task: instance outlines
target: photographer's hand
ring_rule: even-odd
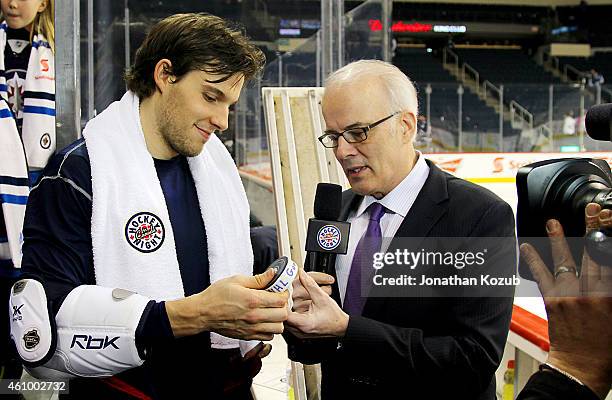
[[[550,345],[548,362],[580,380],[597,394],[600,398],[604,398],[610,389],[612,381],[612,332],[610,325],[612,314],[612,268],[598,266],[584,251],[580,278],[576,274],[576,264],[567,245],[561,224],[555,220],[548,220],[547,231],[550,239],[554,265],[554,275],[550,272],[533,246],[526,244],[521,245],[521,254],[529,265],[543,295],[548,316]],[[612,212],[601,209],[599,205],[590,203],[585,210],[585,219],[587,232],[593,229],[612,226]]]

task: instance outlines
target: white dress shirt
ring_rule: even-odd
[[[368,206],[374,202],[379,202],[388,210],[382,217],[380,221],[383,243],[381,251],[385,251],[390,241],[384,239],[393,237],[406,216],[421,190],[429,174],[429,167],[421,153],[417,151],[417,161],[410,173],[389,193],[379,200],[371,196],[365,196],[358,208],[349,214],[347,221],[351,223],[347,255],[338,255],[336,259],[336,274],[340,295],[343,302],[353,257],[357,244],[366,231],[369,221],[367,210]]]

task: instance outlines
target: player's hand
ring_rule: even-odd
[[[272,293],[263,290],[274,276],[274,270],[269,270],[261,274],[253,276],[238,275],[220,280],[212,284],[205,290],[195,295],[176,301],[166,303],[166,309],[175,337],[195,334],[204,331],[215,332],[228,337],[247,340],[271,340],[274,334],[283,333],[283,323],[288,317],[287,307],[288,293]]]

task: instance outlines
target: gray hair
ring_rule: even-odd
[[[418,114],[418,103],[416,90],[411,80],[397,67],[389,63],[378,60],[359,60],[346,65],[329,75],[325,82],[325,88],[338,87],[348,83],[354,82],[360,78],[373,76],[379,78],[388,93],[393,112],[406,110],[412,112],[416,117]]]

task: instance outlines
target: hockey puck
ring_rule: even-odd
[[[275,272],[274,278],[270,282],[264,290],[271,292],[279,293],[288,289],[297,275],[298,271],[297,264],[285,256],[283,256],[272,263],[269,267],[269,269],[273,269]]]

